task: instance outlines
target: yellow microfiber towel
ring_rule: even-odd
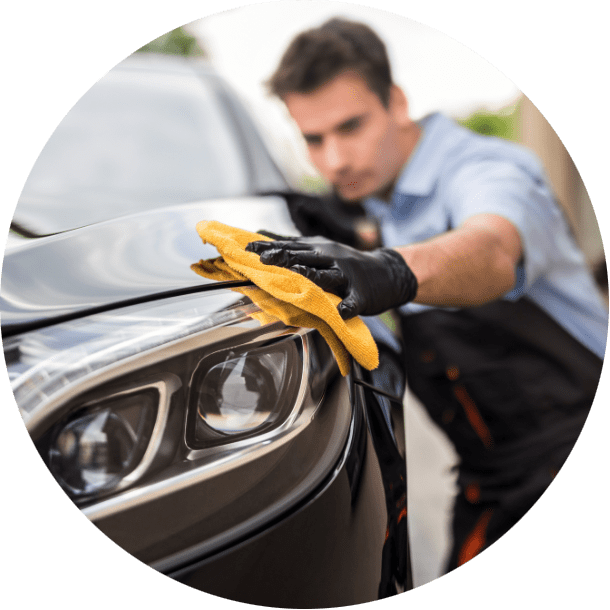
[[[246,244],[255,241],[273,241],[268,237],[241,229],[231,227],[216,221],[200,221],[196,228],[203,242],[215,245],[221,256],[215,259],[203,260],[191,265],[191,269],[203,277],[217,281],[240,280],[251,280],[257,287],[236,288],[235,290],[249,297],[264,313],[259,319],[264,323],[279,319],[287,325],[317,329],[327,342],[335,355],[342,375],[347,375],[350,365],[349,354],[366,369],[371,370],[378,366],[379,359],[377,346],[368,328],[360,318],[356,317],[346,321],[342,319],[336,308],[341,299],[335,295],[326,292],[305,277],[288,269],[261,263],[257,254],[245,251]]]

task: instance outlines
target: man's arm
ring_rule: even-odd
[[[418,281],[417,295],[413,302],[435,306],[458,307],[476,306],[498,298],[512,289],[515,283],[515,268],[522,255],[521,239],[517,230],[511,222],[500,216],[492,214],[481,214],[469,218],[458,228],[420,243],[395,248],[403,257]]]
[[[345,320],[358,315],[376,315],[414,300],[420,303],[442,306],[476,306],[495,299],[513,288],[515,281],[515,267],[521,256],[521,244],[518,232],[508,220],[494,214],[482,214],[471,217],[458,228],[422,243],[396,248],[380,248],[366,253],[342,244],[319,237],[252,242],[246,246],[246,250],[258,254],[262,263],[288,268],[308,278],[326,291],[334,293],[343,299],[336,308]]]

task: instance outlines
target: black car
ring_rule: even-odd
[[[199,220],[212,219],[250,230],[265,228],[281,234],[296,233],[283,197],[258,193],[288,191],[288,185],[234,94],[204,63],[152,56],[127,60],[91,89],[55,132],[30,175],[16,210],[2,270],[0,313],[4,353],[15,399],[38,453],[67,495],[102,532],[142,562],[191,587],[234,600],[270,606],[311,608],[350,605],[393,595],[411,587],[406,518],[406,478],[402,408],[404,377],[398,363],[401,346],[389,316],[367,320],[380,348],[381,366],[371,373],[353,363],[348,377],[341,377],[331,351],[316,330],[256,322],[257,308],[230,283],[207,282],[190,270],[191,263],[218,255],[214,247],[203,245],[194,228]]]

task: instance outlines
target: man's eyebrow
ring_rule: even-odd
[[[348,132],[358,127],[361,123],[365,121],[368,116],[368,113],[364,113],[352,117],[334,127],[332,131],[343,132]],[[323,139],[323,134],[315,133],[301,132],[307,143],[321,143]]]
[[[337,131],[348,131],[354,128],[359,126],[362,121],[366,118],[366,113],[352,117],[340,124],[334,129]]]

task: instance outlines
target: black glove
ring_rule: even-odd
[[[343,299],[337,308],[342,318],[346,319],[359,315],[375,315],[413,300],[417,291],[417,281],[413,273],[399,253],[391,249],[380,248],[370,252],[362,252],[351,247],[320,237],[308,238],[304,237],[270,242],[250,242],[245,250],[259,254],[262,263],[288,268],[308,278],[324,290],[335,294]]]
[[[335,194],[317,196],[294,192],[274,192],[263,194],[280,196],[285,199],[292,219],[298,230],[305,236],[321,236],[361,249],[371,249],[380,245],[379,237],[376,222],[372,219],[367,217],[365,212],[359,203],[347,203],[338,198]]]

